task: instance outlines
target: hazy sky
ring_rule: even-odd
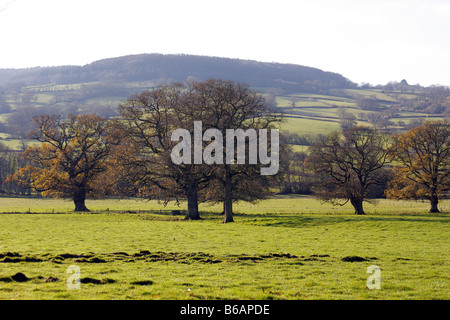
[[[299,64],[339,73],[357,83],[385,84],[389,81],[398,81],[405,79],[411,84],[429,85],[434,84],[450,85],[450,0],[206,0],[0,0],[0,68],[69,65],[83,65],[104,58],[143,53],[182,53],[256,60],[261,61]]]

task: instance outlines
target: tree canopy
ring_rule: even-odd
[[[88,211],[85,202],[87,196],[96,197],[106,191],[104,182],[99,179],[102,173],[106,172],[109,158],[115,146],[119,145],[120,139],[115,126],[101,117],[94,115],[81,115],[79,116],[69,116],[66,120],[59,116],[41,116],[34,119],[38,128],[31,133],[31,137],[39,141],[40,145],[32,145],[25,150],[24,156],[32,163],[17,172],[16,176],[21,180],[25,180],[36,190],[40,191],[45,196],[72,198],[75,205],[75,211]]]
[[[227,154],[226,146],[228,129],[269,129],[279,119],[274,116],[262,96],[253,91],[246,85],[228,81],[210,79],[204,82],[192,81],[184,84],[174,83],[143,92],[128,99],[121,104],[119,109],[125,128],[124,133],[128,138],[124,139],[130,148],[129,157],[124,158],[122,162],[130,176],[134,176],[141,189],[148,191],[150,196],[156,193],[168,200],[184,195],[188,200],[188,211],[187,218],[198,219],[198,201],[203,200],[224,201],[224,222],[232,222],[232,201],[239,199],[252,200],[261,198],[267,190],[267,183],[260,183],[264,180],[258,166],[247,163],[239,164],[214,163],[213,158],[220,157],[224,162],[227,157],[235,159],[235,155]],[[183,154],[184,161],[173,161],[173,150],[179,150],[174,154]],[[173,141],[172,133],[181,130],[188,137],[176,136]],[[183,138],[183,144],[179,143],[177,148],[178,138]],[[219,139],[226,144],[218,146]],[[203,157],[210,151],[208,159]],[[212,132],[212,136],[204,137]]]
[[[319,180],[316,194],[323,200],[338,203],[343,200],[352,204],[356,214],[364,214],[363,201],[370,197],[376,186],[386,182],[388,175],[385,165],[388,160],[387,155],[388,137],[379,133],[374,129],[368,127],[356,126],[345,129],[341,132],[333,132],[325,136],[317,143],[311,147],[311,154],[306,160],[307,166],[315,172]]]
[[[450,127],[448,121],[427,121],[421,125],[403,134],[393,136],[393,143],[389,153],[395,164],[394,169],[395,175],[390,183],[387,192],[387,197],[397,199],[428,199],[431,205],[430,212],[433,213],[439,212],[438,207],[439,199],[446,195],[450,188]]]

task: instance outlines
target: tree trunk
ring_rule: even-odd
[[[358,199],[354,198],[355,199],[350,199],[350,201],[355,210],[355,214],[360,215],[364,215],[365,213],[363,209],[363,201],[362,199]]]
[[[428,212],[433,213],[439,213],[440,211],[438,209],[438,197],[434,195],[433,195],[430,200],[431,206],[430,211]]]
[[[185,217],[185,220],[201,220],[198,209],[198,192],[197,185],[193,184],[188,185],[187,195],[188,205],[188,209],[187,213]]]
[[[232,184],[231,169],[229,164],[225,164],[225,189],[224,210],[224,218],[223,223],[233,222],[232,199]]]
[[[89,211],[85,204],[86,196],[86,191],[84,190],[77,190],[74,192],[73,199],[75,206],[75,212],[87,212]]]

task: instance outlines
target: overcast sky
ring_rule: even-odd
[[[194,0],[0,0],[0,68],[69,65],[83,65],[104,58],[140,53],[193,54],[305,65],[339,73],[357,83],[367,82],[375,85],[405,79],[411,84],[431,85],[435,84],[450,85],[450,0],[444,0]]]

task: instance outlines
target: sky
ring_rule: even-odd
[[[190,54],[272,62],[298,64],[338,73],[356,83],[385,84],[391,81],[399,82],[405,78],[409,84],[450,86],[450,0],[200,0],[0,0],[0,68],[22,68],[40,66],[84,65],[100,59],[140,53]]]

